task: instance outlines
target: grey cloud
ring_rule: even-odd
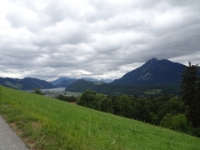
[[[42,9],[38,9],[35,3],[34,2],[30,3],[26,2],[24,5],[24,2],[18,1],[18,3],[17,4],[22,7],[21,10],[17,9],[15,9],[7,13],[6,18],[11,24],[13,27],[18,28],[23,27],[27,27],[30,31],[35,32],[40,32],[41,30],[51,26],[55,26],[55,24],[61,22],[66,18],[67,18],[67,13],[66,8],[63,8],[62,4],[56,1],[50,1],[50,2],[45,4],[46,6]],[[28,11],[27,8],[30,8]]]
[[[17,0],[15,1],[10,1],[12,8],[5,11],[5,16],[0,16],[1,23],[0,38],[0,66],[1,70],[0,74],[6,74],[19,75],[23,77],[28,76],[37,77],[43,79],[49,79],[61,76],[82,77],[82,76],[118,78],[124,74],[140,65],[152,57],[163,58],[185,63],[190,59],[196,63],[199,61],[200,36],[199,32],[200,28],[200,2],[196,0],[189,1],[185,0],[165,0],[167,1],[151,0],[135,1],[129,0],[125,1],[87,0],[81,1],[77,0],[71,1],[57,1],[53,0],[47,1],[29,1]]]
[[[24,25],[24,19],[22,18],[22,14],[18,13],[18,11],[12,11],[8,13],[6,17],[6,19],[10,22],[13,27],[18,28],[25,26]]]

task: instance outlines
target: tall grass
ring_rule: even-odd
[[[183,134],[159,127],[154,126],[137,121],[108,114],[89,109],[76,105],[38,95],[10,89],[4,87],[0,87],[0,114],[12,125],[14,125],[17,131],[31,149],[66,150],[200,150],[200,139],[198,138]]]

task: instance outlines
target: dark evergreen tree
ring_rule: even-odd
[[[196,117],[198,121],[197,125],[199,128],[200,130],[200,72],[198,72],[197,83],[196,97],[196,106],[197,112]]]
[[[182,76],[182,78],[183,76],[181,85],[182,89],[182,99],[184,102],[187,107],[188,105],[188,110],[186,113],[187,120],[193,127],[197,127],[200,126],[200,122],[199,118],[200,110],[197,105],[198,105],[199,101],[197,97],[198,97],[198,77],[197,72],[198,74],[198,69],[197,65],[192,65],[190,61],[189,64],[189,66],[187,66],[185,71],[183,72]]]

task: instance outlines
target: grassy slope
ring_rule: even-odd
[[[0,115],[3,115],[6,120],[16,127],[20,135],[30,147],[34,147],[36,149],[56,149],[97,150],[170,150],[196,150],[200,149],[200,139],[187,135],[168,130],[163,128],[157,127],[137,121],[124,118],[105,113],[100,112],[81,107],[76,105],[56,100],[42,96],[6,88],[0,86]]]

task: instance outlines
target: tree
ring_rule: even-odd
[[[0,96],[2,94],[1,91],[1,84],[0,87]]]
[[[196,114],[197,112],[196,118],[198,122],[197,125],[198,128],[199,126],[199,131],[200,131],[200,73],[198,73],[197,83],[196,96],[196,105],[195,105],[197,110],[195,111],[197,111]],[[199,132],[199,136],[200,136],[200,132]]]
[[[126,95],[121,95],[123,96],[120,96],[117,102],[117,105],[120,111],[118,115],[126,117],[131,117],[131,115],[132,107],[130,98]]]
[[[169,114],[165,115],[163,119],[162,118],[160,125],[166,128],[167,128],[179,131],[186,131],[187,124],[185,115],[183,114],[171,115],[173,114]]]
[[[99,109],[98,101],[97,100],[96,96],[96,92],[90,90],[86,90],[84,93],[83,92],[80,98],[80,99],[77,104],[90,108],[95,109]]]
[[[183,77],[181,85],[182,89],[182,99],[184,102],[187,107],[188,105],[188,110],[186,114],[187,120],[193,127],[197,127],[200,126],[200,119],[199,115],[200,113],[199,100],[200,102],[199,95],[199,84],[198,69],[197,65],[192,65],[190,61],[189,64],[189,65],[183,73],[182,76]]]
[[[40,89],[34,89],[34,93],[41,95],[43,95]]]
[[[114,113],[112,101],[110,98],[105,97],[101,102],[100,106],[100,110],[105,112]]]

